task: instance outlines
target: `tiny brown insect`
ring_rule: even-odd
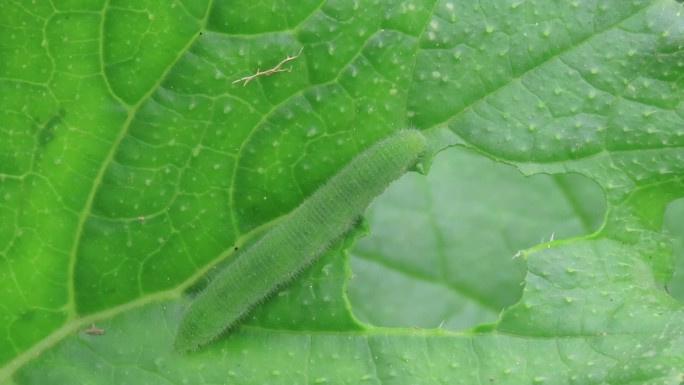
[[[85,333],[93,335],[103,335],[105,331],[103,329],[96,327],[94,323],[93,323],[89,329],[85,330]]]

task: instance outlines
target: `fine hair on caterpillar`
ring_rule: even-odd
[[[356,222],[373,199],[381,193],[392,182],[405,173],[425,150],[425,137],[417,130],[400,130],[376,143],[352,159],[301,204],[249,246],[242,249],[234,261],[218,272],[204,290],[193,300],[182,318],[174,344],[178,351],[191,351],[210,342],[233,326],[250,312],[254,306],[262,301],[310,265],[336,240],[346,233]]]

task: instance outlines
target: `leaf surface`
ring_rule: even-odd
[[[684,195],[684,113],[681,100],[684,34],[681,4],[671,0],[582,2],[500,1],[318,1],[286,2],[114,1],[106,2],[0,2],[0,275],[0,382],[18,383],[360,383],[428,383],[679,384],[684,380],[682,306],[665,291],[674,271],[671,237],[661,231],[667,205]],[[417,204],[429,201],[419,190],[405,223],[448,218],[454,224],[419,225],[422,259],[374,277],[380,295],[385,273],[409,279],[445,273],[449,290],[425,291],[430,302],[448,304],[362,317],[380,326],[358,323],[344,293],[352,278],[345,259],[359,229],[334,246],[314,267],[254,313],[241,328],[203,351],[185,356],[173,352],[170,345],[188,297],[214,269],[229,263],[237,252],[298,205],[353,156],[392,131],[408,126],[419,128],[430,140],[430,155],[455,144],[470,149],[473,165],[487,158],[515,166],[525,174],[552,174],[544,179],[517,181],[528,190],[511,189],[508,175],[478,167],[473,173],[496,183],[487,194],[474,188],[459,197],[461,210],[451,213],[444,199],[429,213]],[[487,236],[480,242],[493,246],[497,234],[510,234],[506,246],[482,250],[482,261],[456,240],[469,223]],[[457,165],[438,179],[446,185],[419,182],[428,191],[464,189],[468,172]],[[592,183],[566,173],[594,180],[605,196],[605,218],[594,232],[595,202],[578,191]],[[494,214],[525,216],[526,222],[472,216],[472,210],[498,192]],[[466,331],[437,328],[461,306],[472,306],[477,317],[447,325],[454,329],[489,321]],[[407,260],[368,241],[353,254],[381,255],[397,267]],[[534,243],[547,223],[560,229],[553,241]],[[277,72],[258,76],[246,84],[234,81],[272,68],[297,53]],[[518,248],[527,274],[505,260]],[[526,197],[543,196],[549,205],[516,199],[513,190]],[[456,246],[444,247],[428,238],[439,235]],[[671,233],[682,219],[667,217]],[[373,232],[382,211],[369,217]],[[507,289],[483,286],[489,278]],[[85,333],[94,323],[104,335]],[[452,296],[466,291],[474,302]],[[506,222],[515,229],[492,231]],[[524,278],[524,290],[510,288]]]

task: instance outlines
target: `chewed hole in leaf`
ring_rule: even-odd
[[[684,198],[673,201],[669,204],[665,212],[663,228],[672,238],[672,246],[674,257],[674,262],[675,268],[673,276],[667,286],[671,296],[683,302],[684,302],[684,221],[681,219],[684,218]]]
[[[605,211],[605,196],[598,185],[584,176],[577,174],[522,176],[515,167],[498,163],[459,146],[445,151],[437,156],[427,177],[413,173],[405,175],[372,204],[367,213],[371,234],[358,242],[351,256],[353,275],[348,292],[356,317],[378,326],[414,326],[429,328],[461,329],[496,320],[500,311],[520,300],[526,269],[525,260],[514,257],[518,251],[546,242],[591,234],[601,225]]]

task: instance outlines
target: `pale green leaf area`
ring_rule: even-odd
[[[668,288],[671,295],[684,303],[684,221],[681,219],[684,218],[684,199],[679,199],[672,202],[667,209],[664,221],[664,228],[673,238],[673,252],[675,260],[675,271],[671,282]]]
[[[545,242],[588,234],[596,230],[605,212],[603,193],[596,184],[577,174],[538,175],[526,178],[513,167],[498,163],[460,147],[440,153],[431,167],[427,178],[417,174],[409,174],[393,185],[370,206],[367,215],[372,234],[358,243],[353,252],[352,267],[355,277],[349,285],[349,296],[358,318],[376,325],[464,328],[495,320],[502,309],[518,301],[521,295],[526,268],[523,259],[516,256],[518,251]],[[375,277],[383,277],[378,283]]]
[[[683,241],[684,153],[684,14],[676,0],[535,1],[381,0],[281,1],[5,1],[0,1],[0,383],[17,384],[360,384],[681,384],[684,380]],[[295,208],[351,158],[389,133],[409,126],[424,132],[430,149],[416,169],[429,175],[409,174],[379,198],[362,222],[303,274],[258,307],[241,325],[197,352],[182,354],[171,349],[178,324],[193,294],[248,245]]]

